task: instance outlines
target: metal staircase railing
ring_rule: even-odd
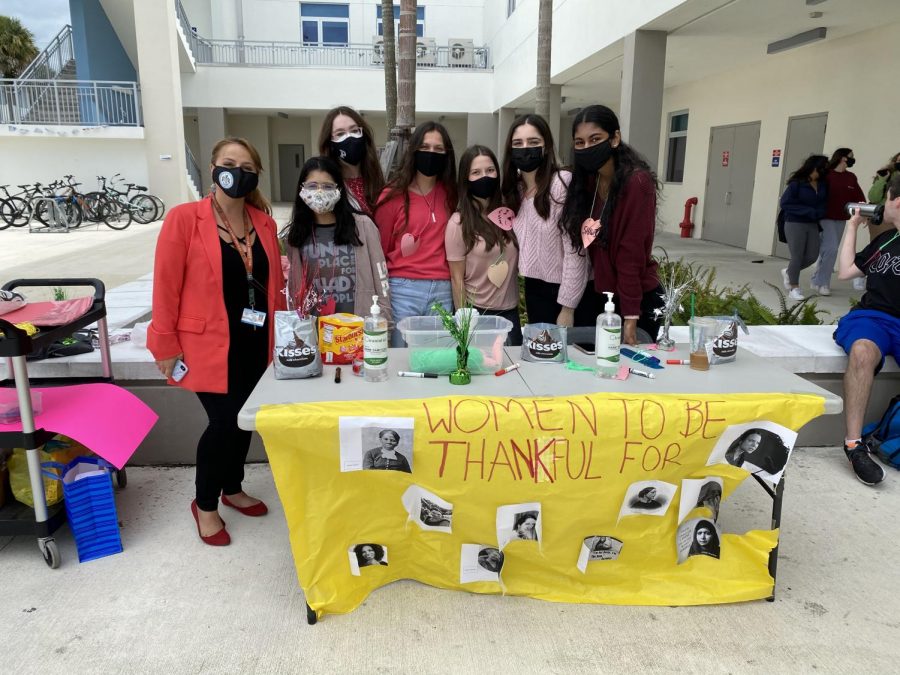
[[[68,63],[75,60],[74,45],[72,35],[72,29],[71,25],[65,25],[47,46],[18,77],[19,80],[47,80],[56,79]]]
[[[0,124],[27,124],[99,126],[142,126],[140,92],[137,82],[92,81],[0,79]]]

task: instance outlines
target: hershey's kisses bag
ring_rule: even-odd
[[[320,376],[324,370],[318,347],[316,321],[314,317],[301,318],[296,311],[275,311],[274,336],[274,374],[276,379],[300,379]]]
[[[523,326],[523,340],[521,352],[522,359],[533,362],[552,363],[567,363],[567,327],[546,323],[536,323]]]
[[[742,328],[745,334],[749,333],[746,325],[736,313],[734,316],[718,316],[708,317],[716,321],[716,337],[712,345],[712,352],[708,355],[710,366],[735,361],[738,344],[738,327]]]

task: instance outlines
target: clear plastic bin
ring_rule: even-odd
[[[415,316],[403,318],[397,326],[409,348],[409,369],[413,371],[441,374],[448,374],[456,369],[456,343],[444,327],[439,316]],[[472,374],[490,374],[502,367],[504,355],[503,347],[513,323],[503,317],[495,316],[479,316],[469,347],[469,369]]]

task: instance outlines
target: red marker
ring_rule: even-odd
[[[514,363],[509,366],[505,368],[495,371],[495,376],[502,376],[521,367],[519,363]]]
[[[667,365],[689,365],[689,359],[667,359],[666,362]]]

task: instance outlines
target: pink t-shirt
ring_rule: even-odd
[[[508,310],[518,307],[518,247],[512,243],[504,246],[502,253],[499,245],[487,250],[483,239],[478,238],[472,250],[466,253],[459,213],[454,213],[448,222],[445,238],[446,257],[449,262],[465,260],[465,275],[464,280],[467,296],[474,306],[485,309]],[[504,261],[506,274],[503,275]]]
[[[408,226],[405,224],[404,201],[402,194],[382,203],[376,209],[374,220],[378,227],[390,277],[431,280],[449,280],[450,276],[444,246],[444,237],[448,216],[446,205],[446,192],[442,184],[438,182],[426,197],[410,191]],[[403,237],[408,234],[417,242],[416,249],[404,257],[401,248]]]

